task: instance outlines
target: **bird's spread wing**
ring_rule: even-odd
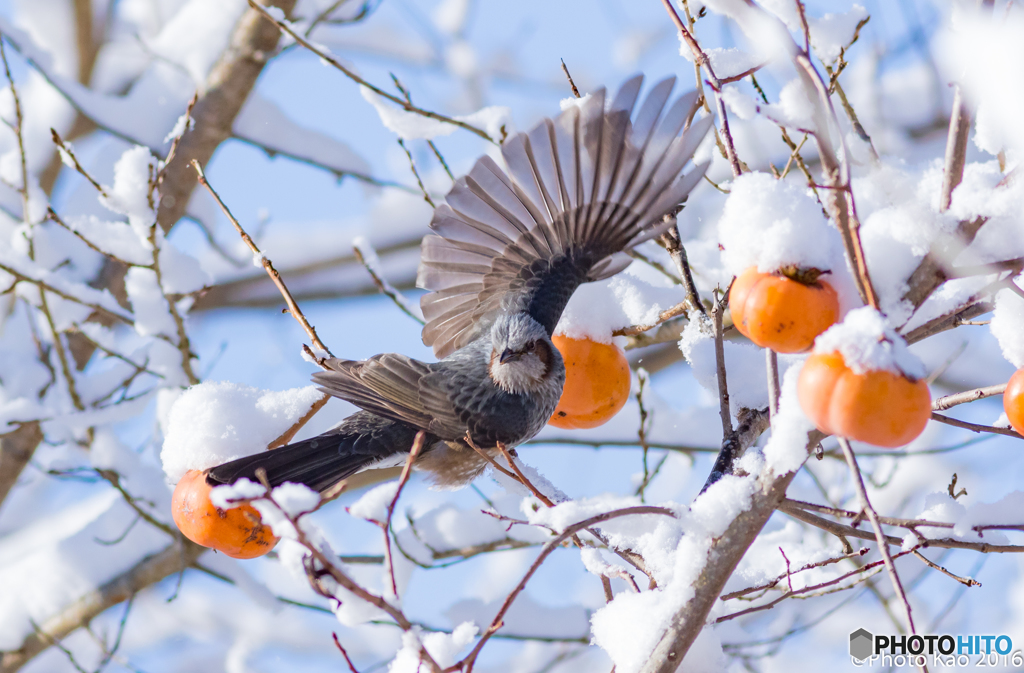
[[[331,370],[312,374],[321,391],[345,400],[365,410],[387,418],[404,422],[446,439],[457,439],[466,432],[465,422],[454,408],[446,391],[436,388],[436,376],[431,376],[431,366],[403,355],[395,354],[382,354],[363,361],[332,359],[326,361]]]
[[[417,285],[431,291],[420,299],[426,322],[422,339],[441,358],[470,342],[502,310],[526,310],[551,333],[572,293],[580,283],[610,277],[628,265],[630,258],[622,252],[665,231],[664,215],[683,200],[704,174],[706,163],[679,177],[712,123],[712,117],[695,120],[683,131],[696,112],[699,96],[691,91],[667,106],[675,78],[665,79],[654,86],[631,121],[643,77],[638,76],[625,83],[606,110],[603,88],[580,105],[573,105],[555,119],[546,119],[528,133],[519,134],[502,144],[507,174],[488,156],[479,159],[468,175],[460,178],[435,213],[430,226],[436,233],[424,238]]]

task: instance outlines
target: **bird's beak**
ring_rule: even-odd
[[[513,351],[509,349],[505,349],[499,358],[499,363],[504,364],[510,361],[517,360],[522,357],[522,353]]]

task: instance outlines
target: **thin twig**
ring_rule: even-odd
[[[717,78],[711,65],[710,60],[700,46],[693,34],[681,18],[670,0],[662,0],[663,4],[693,55],[695,64],[698,68],[702,67],[707,71],[711,86],[715,92],[717,110],[721,125],[721,132],[724,140],[727,158],[734,177],[739,176],[742,172],[741,163],[736,152],[729,126],[728,117],[723,99],[721,94],[723,82]]]
[[[386,520],[381,525],[385,539],[385,564],[389,574],[393,596],[397,597],[398,593],[393,564],[390,540],[390,535],[393,513],[402,492],[411,474],[412,467],[423,448],[426,436],[425,432],[420,430],[415,437],[399,479],[395,494],[388,506]]]
[[[956,86],[946,145],[943,179],[940,196],[939,207],[940,213],[948,210],[951,204],[953,191],[960,183],[963,177],[971,123],[971,115],[966,105],[961,89]]]
[[[977,424],[952,418],[933,412],[931,415],[931,420],[955,427],[969,430],[978,433],[990,433],[1003,435],[1017,439],[1024,439],[1024,436],[1022,436],[1010,428],[1006,428]]]
[[[491,142],[497,142],[483,130],[468,123],[417,107],[387,92],[372,84],[342,64],[333,56],[312,44],[296,32],[286,23],[275,18],[263,7],[253,0],[248,0],[249,5],[258,12],[301,45],[343,73],[349,79],[400,106],[405,110],[440,122],[450,124],[469,131],[482,138]]]
[[[560,59],[562,69],[567,79],[574,97],[578,99],[581,98],[580,93],[571,76],[564,60],[565,59]]]
[[[462,661],[446,670],[451,671],[460,670],[470,673],[481,650],[486,643],[503,625],[504,618],[515,599],[523,590],[529,580],[548,556],[564,542],[580,531],[612,519],[624,516],[644,514],[665,514],[664,508],[648,506],[636,506],[613,511],[594,516],[569,526],[561,533],[547,543],[519,583],[508,595],[488,628],[472,650]]]
[[[903,605],[908,629],[912,636],[917,633],[913,619],[911,606],[905,593],[899,576],[888,548],[886,537],[877,513],[871,505],[855,455],[849,441],[842,436],[838,440],[852,475],[855,488],[859,497],[861,506],[873,526],[880,551],[894,588]]]
[[[214,198],[224,213],[240,235],[243,241],[257,257],[263,267],[282,295],[292,316],[297,320],[311,340],[312,344],[322,352],[333,358],[334,356],[318,337],[315,329],[306,318],[288,290],[280,275],[273,265],[269,258],[262,254],[254,242],[230,211],[219,195],[209,183],[202,168],[197,161],[193,160],[192,164],[197,173],[199,182],[203,185]]]
[[[944,396],[933,400],[932,405],[933,411],[942,411],[957,405],[1003,394],[1007,384],[1000,384],[998,385],[980,388]]]

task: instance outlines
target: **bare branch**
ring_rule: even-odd
[[[314,327],[310,324],[293,298],[290,292],[270,260],[261,252],[252,239],[245,231],[218,194],[207,181],[205,174],[197,161],[193,160],[192,164],[198,176],[198,180],[209,192],[217,202],[221,209],[231,222],[247,246],[259,260],[266,272],[280,292],[286,303],[291,314],[299,323],[310,339],[313,346],[330,357],[334,357],[331,352],[318,337]]]
[[[279,29],[293,38],[296,42],[316,55],[337,69],[354,82],[369,89],[375,93],[400,106],[405,110],[438,121],[462,128],[490,142],[497,142],[482,129],[465,122],[417,107],[406,101],[385,91],[370,83],[342,64],[330,54],[318,48],[296,32],[285,22],[278,20],[253,0],[248,0],[250,6]]]

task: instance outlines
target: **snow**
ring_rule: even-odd
[[[214,487],[210,492],[210,500],[215,507],[222,509],[230,509],[243,504],[247,501],[265,496],[267,491],[262,485],[245,478],[242,478],[232,484],[227,484]]]
[[[768,402],[767,374],[764,350],[750,343],[725,340],[723,344],[731,409],[734,416],[742,408],[758,409],[766,407]],[[688,322],[679,342],[680,350],[690,364],[694,376],[702,387],[717,398],[718,394],[717,364],[712,324],[709,318]],[[780,376],[794,356],[779,356]]]
[[[175,124],[165,137],[163,142],[167,143],[172,141],[176,138],[183,136],[185,132],[194,126],[194,121],[187,112],[181,115],[175,123]]]
[[[441,668],[452,666],[457,660],[459,653],[474,640],[479,630],[476,626],[466,621],[458,625],[451,634],[437,632],[422,634],[417,630],[404,633],[402,639],[403,645],[388,668],[389,673],[417,673],[423,665],[420,652],[423,647]]]
[[[581,109],[591,97],[593,95],[589,92],[577,98],[576,96],[560,99],[560,109],[563,111],[576,107]]]
[[[433,9],[432,18],[436,27],[445,33],[452,35],[459,33],[465,26],[470,8],[470,0],[443,0]]]
[[[601,343],[613,343],[612,331],[633,325],[650,325],[656,323],[661,313],[683,301],[684,295],[680,285],[675,285],[663,277],[659,279],[655,277],[642,278],[626,273],[621,273],[607,280],[584,284],[572,296],[555,329],[555,334],[577,339],[588,339]],[[605,307],[600,311],[594,311],[595,306]]]
[[[756,56],[739,48],[731,47],[729,48],[707,48],[703,51],[708,58],[716,77],[721,80],[731,78],[761,65],[763,61]],[[680,33],[679,38],[680,43],[679,52],[682,57],[692,63],[694,59],[692,50]]]
[[[354,503],[347,508],[349,514],[355,517],[375,522],[384,523],[387,518],[387,510],[398,491],[399,481],[391,481],[372,488],[364,494]]]
[[[152,263],[152,250],[148,240],[138,237],[129,225],[120,221],[105,221],[93,215],[86,216],[72,216],[64,219],[70,228],[98,247],[121,260],[133,264],[144,265]]]
[[[801,268],[816,268],[824,271],[839,270],[844,266],[840,235],[827,222],[818,203],[808,189],[794,181],[778,180],[766,173],[745,173],[733,181],[718,227],[725,267],[732,275],[738,275],[751,266],[757,266],[761,272],[771,273],[791,264]]]
[[[125,289],[132,306],[135,331],[142,336],[177,335],[177,327],[155,272],[151,268],[133,267],[128,270],[125,279]]]
[[[1018,151],[1024,151],[1024,129],[1019,122],[1018,111],[1024,107],[1024,93],[1018,87],[1006,86],[1007,82],[1020,81],[1024,74],[1024,43],[1020,39],[1024,25],[1024,12],[1016,6],[996,11],[972,8],[965,5],[957,7],[955,19],[942,30],[936,41],[936,55],[938,63],[946,76],[960,84],[973,108],[983,111],[982,124],[983,142],[989,152],[1003,145]]]
[[[204,470],[223,463],[259,452],[302,417],[319,398],[321,394],[312,386],[281,391],[268,391],[229,382],[206,382],[191,387],[180,395],[170,409],[164,442],[160,456],[169,481],[176,482],[189,470]]]
[[[101,197],[101,203],[114,212],[128,217],[134,229],[143,238],[147,236],[146,228],[155,223],[155,212],[153,207],[156,197],[151,195],[150,184],[155,181],[157,169],[155,158],[147,147],[137,146],[125,152],[114,168],[114,183],[112,187],[105,187],[106,196]]]
[[[361,96],[375,108],[383,125],[404,140],[423,139],[431,139],[449,135],[459,128],[453,124],[430,118],[417,113],[405,110],[376,93],[364,85],[360,85]],[[510,109],[503,106],[489,106],[468,115],[451,117],[454,119],[481,128],[493,138],[501,139],[500,127],[509,125]]]
[[[864,307],[849,312],[842,322],[832,326],[815,340],[814,353],[826,353],[839,352],[850,369],[859,374],[869,371],[880,370],[904,375],[916,380],[926,377],[924,365],[908,348],[904,339],[898,335],[879,312],[870,307]]]
[[[772,419],[771,435],[763,450],[766,465],[774,474],[784,474],[797,470],[807,458],[807,440],[809,433],[815,429],[815,425],[804,413],[797,396],[797,387],[801,366],[792,366],[781,378],[779,409]]]
[[[326,134],[304,126],[291,119],[278,105],[257,92],[249,97],[233,124],[233,133],[237,136],[271,151],[324,166],[339,174],[369,175],[371,171],[370,163],[348,144]]]
[[[1004,357],[1017,368],[1024,368],[1024,298],[1008,289],[1004,289],[995,295],[995,307],[990,326],[991,333],[996,337]],[[1019,278],[1016,283],[1020,285]]]

